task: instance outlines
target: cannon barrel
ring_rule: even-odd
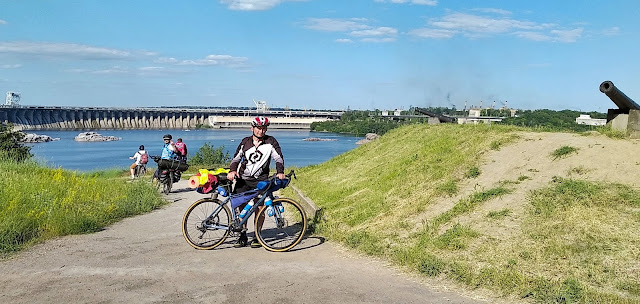
[[[456,118],[443,115],[437,114],[430,112],[425,109],[420,108],[416,107],[415,110],[420,113],[431,117],[437,117],[440,121],[441,122],[450,123],[454,123],[456,122]]]
[[[631,109],[640,110],[640,106],[627,96],[621,91],[616,87],[614,85],[611,81],[605,81],[600,84],[599,90],[606,95],[617,105],[619,109],[623,110],[627,110]]]

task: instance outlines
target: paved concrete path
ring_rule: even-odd
[[[204,196],[186,188],[186,181],[181,181],[167,197],[173,203],[151,213],[123,220],[98,233],[64,237],[38,245],[8,260],[0,262],[0,303],[245,303],[483,303],[487,302],[459,295],[454,292],[434,290],[377,261],[344,252],[338,247],[312,236],[304,240],[290,252],[274,253],[261,249],[231,247],[234,237],[218,248],[210,251],[195,250],[186,243],[181,233],[181,222],[184,211],[194,201]]]

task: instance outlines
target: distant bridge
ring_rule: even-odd
[[[247,128],[251,118],[258,115],[268,116],[271,121],[271,128],[286,129],[309,129],[312,122],[339,119],[343,112],[339,111],[273,110],[227,109],[177,108],[124,108],[102,107],[68,107],[46,106],[0,106],[0,122],[13,124],[16,129],[26,130],[67,129],[190,129],[200,127],[225,128]]]

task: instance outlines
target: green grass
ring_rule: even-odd
[[[127,182],[126,178],[119,177],[121,170],[111,170],[105,173],[92,173],[82,174],[71,171],[47,168],[31,162],[18,164],[4,161],[0,165],[3,169],[0,173],[0,213],[0,255],[6,255],[46,239],[58,236],[94,232],[125,217],[150,211],[166,203],[147,182]]]
[[[615,130],[610,127],[606,126],[602,126],[604,127],[595,128],[597,129],[595,130],[601,134],[605,135],[610,138],[615,139],[624,139],[629,137],[629,134],[625,131]]]
[[[480,169],[477,167],[476,166],[469,168],[469,169],[465,174],[465,178],[474,178],[478,177],[481,173]]]
[[[544,303],[640,303],[640,281],[637,268],[640,252],[640,191],[624,185],[599,183],[556,177],[544,188],[527,192],[516,199],[525,204],[525,208],[503,208],[476,214],[490,203],[513,196],[515,187],[531,177],[522,175],[513,183],[503,182],[463,197],[441,209],[433,209],[434,203],[449,200],[460,191],[462,181],[480,172],[482,155],[512,142],[520,129],[500,126],[416,125],[393,129],[377,140],[334,158],[325,163],[300,169],[295,184],[324,211],[325,221],[318,222],[315,231],[328,239],[341,242],[364,253],[390,260],[406,269],[431,277],[447,278],[473,288],[492,289],[496,294]],[[505,228],[499,220],[511,216],[519,227],[508,227],[508,238],[479,227]],[[557,150],[557,158],[566,157],[578,149],[567,146]],[[579,167],[568,173],[585,174],[586,169]]]
[[[503,218],[507,216],[511,213],[511,210],[507,209],[501,209],[503,210],[496,211],[492,211],[487,214],[487,217],[493,219],[498,219]]]
[[[572,175],[576,174],[579,175],[583,175],[591,171],[592,170],[590,170],[583,166],[579,166],[575,167],[569,168],[568,175]]]
[[[578,149],[578,148],[573,147],[569,146],[563,146],[553,151],[551,154],[552,159],[555,160],[560,158],[564,158],[573,153],[577,153]]]

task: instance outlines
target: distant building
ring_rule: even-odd
[[[478,108],[473,108],[469,109],[468,117],[480,117],[482,109]]]
[[[387,110],[381,111],[381,115],[384,116],[400,116],[402,110],[398,109],[394,109],[396,110]]]
[[[590,117],[590,115],[586,114],[582,114],[577,118],[576,119],[576,123],[579,124],[589,125],[596,126],[602,126],[606,124],[606,119],[595,119]]]
[[[6,93],[5,107],[6,106],[15,107],[19,106],[20,98],[20,93],[12,92],[10,91]]]
[[[458,124],[469,124],[469,123],[473,124],[484,123],[499,122],[503,120],[503,117],[501,117],[481,116],[482,110],[481,108],[470,108],[467,117],[458,117],[457,120]]]

